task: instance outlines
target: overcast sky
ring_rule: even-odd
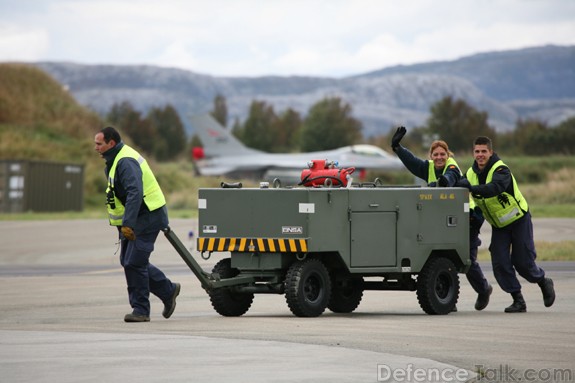
[[[187,69],[200,73],[218,76],[302,75],[338,77],[363,73],[389,66],[440,60],[451,60],[475,53],[538,46],[547,44],[575,45],[575,0],[162,0],[0,0],[0,61],[66,61],[87,64],[145,64]]]

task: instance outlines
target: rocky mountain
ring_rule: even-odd
[[[314,103],[326,97],[338,96],[352,106],[354,116],[364,123],[364,136],[384,134],[397,124],[412,127],[423,125],[429,115],[430,106],[446,95],[461,98],[477,109],[488,112],[490,124],[499,131],[512,130],[518,118],[539,118],[553,125],[575,115],[575,47],[545,46],[518,50],[478,54],[455,60],[386,68],[361,75],[339,78],[285,76],[247,77],[217,77],[185,70],[150,66],[87,65],[58,62],[42,62],[36,64],[65,86],[79,102],[103,114],[115,103],[129,101],[139,110],[170,104],[176,108],[187,126],[187,116],[212,110],[214,96],[221,94],[226,98],[231,122],[236,118],[244,121],[253,100],[266,101],[278,113],[290,107],[305,115]],[[192,127],[186,126],[191,133]]]

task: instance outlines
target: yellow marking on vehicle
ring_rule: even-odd
[[[202,237],[197,239],[197,251],[216,251],[221,252],[225,251],[236,252],[258,252],[263,253],[267,252],[296,253],[308,252],[307,239],[296,239],[292,238],[288,239],[280,238],[209,238]]]

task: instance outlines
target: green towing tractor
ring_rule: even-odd
[[[460,287],[458,273],[465,273],[469,267],[469,194],[464,188],[439,188],[408,186],[391,187],[373,183],[338,187],[329,181],[328,186],[300,187],[278,187],[243,188],[239,185],[199,190],[199,231],[196,248],[206,260],[214,252],[229,252],[232,256],[220,260],[209,274],[204,271],[169,227],[164,230],[165,235],[208,292],[214,310],[224,316],[240,316],[248,311],[256,294],[283,294],[292,313],[299,317],[318,317],[327,308],[336,313],[350,313],[358,308],[365,290],[394,290],[415,291],[421,308],[428,314],[437,315],[449,314],[457,303]]]

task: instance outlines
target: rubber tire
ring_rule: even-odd
[[[345,282],[346,286],[334,283],[332,287],[331,298],[327,306],[333,313],[352,313],[359,305],[363,296],[363,277],[354,277],[352,278],[348,278]]]
[[[254,293],[240,293],[234,292],[229,288],[223,287],[210,290],[208,293],[210,297],[211,303],[216,312],[223,316],[229,317],[240,316],[246,313],[250,308],[254,298]],[[213,268],[212,273],[218,273],[222,279],[231,278],[239,274],[239,270],[231,267],[231,258],[226,258],[219,261]]]
[[[322,314],[325,310],[330,300],[331,294],[331,280],[327,269],[323,263],[317,259],[306,259],[308,260],[294,262],[288,269],[285,280],[285,295],[288,306],[293,314],[299,317],[316,317]]]
[[[444,315],[448,314],[453,310],[457,303],[460,288],[459,279],[456,268],[453,262],[446,258],[441,257],[435,258],[428,261],[419,274],[417,280],[417,295],[420,306],[426,314],[435,315]]]

